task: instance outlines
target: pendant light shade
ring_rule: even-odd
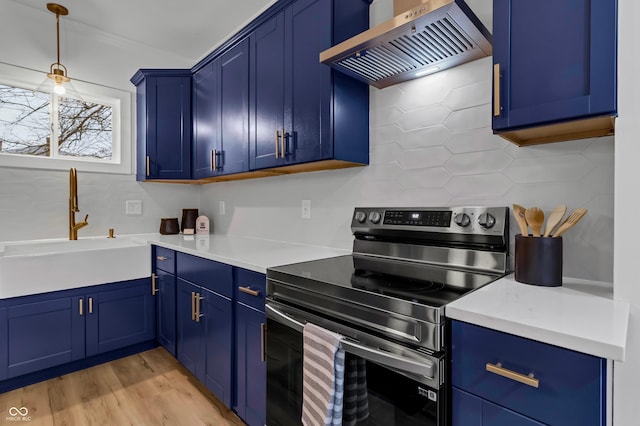
[[[67,75],[67,70],[65,66],[60,63],[60,40],[59,21],[59,17],[68,15],[68,9],[65,7],[55,3],[47,3],[47,9],[56,15],[57,54],[57,62],[50,65],[50,71],[46,76],[55,81],[54,92],[57,94],[64,94],[66,91],[63,83],[69,82],[71,80]]]

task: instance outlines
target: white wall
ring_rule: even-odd
[[[638,243],[640,236],[636,216],[640,203],[638,199],[640,175],[638,164],[640,157],[640,145],[637,140],[640,133],[640,85],[637,80],[640,73],[640,51],[637,47],[637,40],[640,40],[640,27],[637,22],[640,17],[640,6],[636,0],[618,0],[619,12],[618,103],[619,117],[616,124],[615,177],[615,244],[614,295],[616,299],[627,301],[631,304],[631,312],[628,336],[626,362],[615,364],[614,387],[614,425],[619,426],[628,426],[640,424],[640,407],[638,403],[640,375],[640,288],[638,276]]]

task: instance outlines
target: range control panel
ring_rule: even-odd
[[[508,207],[465,207],[443,208],[383,208],[359,207],[354,210],[351,226],[353,232],[364,233],[371,230],[402,230],[420,232],[460,233],[467,234],[488,234],[503,235],[508,224]]]

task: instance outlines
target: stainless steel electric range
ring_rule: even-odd
[[[508,263],[508,209],[503,207],[403,208],[356,208],[350,223],[354,237],[353,254],[271,268],[267,272],[267,426],[289,426],[300,424],[302,397],[302,328],[308,321],[341,334],[345,337],[342,346],[349,355],[366,360],[366,411],[359,425],[446,425],[448,420],[448,328],[445,313],[447,304],[505,275]]]

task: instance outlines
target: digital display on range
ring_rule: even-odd
[[[449,227],[451,223],[452,213],[451,211],[401,211],[389,210],[385,212],[383,224],[388,225],[424,226],[442,227]]]

